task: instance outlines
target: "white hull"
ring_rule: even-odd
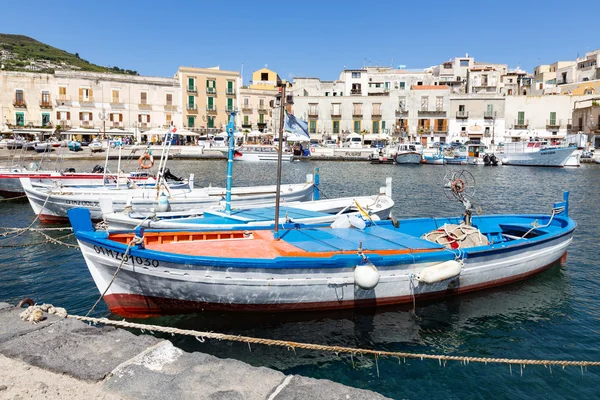
[[[258,153],[244,153],[240,156],[235,156],[234,161],[256,162],[263,161],[277,161],[278,159],[277,153],[273,154],[265,153],[262,154]],[[288,162],[292,161],[294,156],[291,154],[282,154],[282,161]]]
[[[505,165],[530,166],[559,167],[564,167],[572,153],[577,149],[575,148],[569,148],[565,147],[563,148],[553,148],[530,152],[510,153],[505,153],[501,156],[502,164]]]
[[[373,290],[362,290],[354,281],[353,268],[299,269],[222,268],[209,265],[179,264],[161,260],[150,260],[139,257],[131,257],[124,262],[118,275],[106,294],[105,299],[112,311],[127,313],[140,309],[159,312],[163,302],[168,304],[170,313],[179,311],[178,306],[188,311],[194,307],[251,310],[306,309],[325,309],[353,307],[362,303],[376,305],[410,302],[415,298],[441,297],[448,294],[466,292],[516,281],[541,271],[556,262],[566,251],[572,239],[572,232],[567,235],[525,247],[519,246],[504,251],[504,256],[492,255],[473,255],[466,258],[458,276],[435,283],[427,284],[413,279],[433,263],[416,263],[379,267],[380,280]],[[102,246],[78,241],[86,263],[100,292],[104,292],[121,262],[122,254]]]
[[[401,152],[396,155],[395,160],[397,164],[420,164],[422,160],[422,155],[416,152]]]

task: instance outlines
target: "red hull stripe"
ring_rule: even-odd
[[[381,306],[408,303],[413,301],[412,296],[403,296],[386,298],[328,302],[268,304],[229,304],[198,302],[194,301],[164,298],[132,294],[111,294],[105,296],[104,299],[111,312],[127,318],[142,318],[161,315],[178,314],[198,312],[205,310],[256,312],[296,311],[326,310]],[[555,261],[547,265],[535,270],[521,274],[471,286],[432,293],[415,295],[417,300],[432,300],[464,293],[491,288],[519,281],[546,270],[556,263]],[[563,260],[566,253],[559,259]]]

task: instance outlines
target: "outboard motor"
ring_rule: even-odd
[[[497,157],[493,154],[492,155],[490,158],[491,163],[493,166],[497,166],[498,165],[498,161]]]
[[[165,179],[179,182],[183,181],[183,179],[182,177],[178,177],[171,173],[169,169],[167,168],[166,168],[163,173],[163,176]]]
[[[95,165],[91,172],[92,173],[103,173],[104,171],[104,167],[100,165]]]
[[[490,156],[487,154],[485,154],[484,158],[483,156],[483,161],[485,166],[490,166],[491,164]]]

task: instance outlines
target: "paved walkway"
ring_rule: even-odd
[[[349,387],[330,381],[285,374],[268,368],[257,368],[236,360],[219,358],[198,352],[186,353],[169,342],[150,335],[135,335],[127,331],[108,327],[96,327],[71,319],[62,319],[50,314],[45,321],[34,325],[19,318],[20,310],[6,303],[0,303],[0,399],[46,398],[51,399],[89,399],[93,398],[112,399],[256,399],[280,400],[295,399],[385,399],[381,395],[368,391]]]

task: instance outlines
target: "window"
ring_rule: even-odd
[[[317,121],[313,120],[309,122],[309,133],[316,133],[317,129]]]
[[[550,112],[549,125],[555,126],[556,124],[556,112]]]
[[[249,108],[249,98],[247,97],[246,96],[243,100],[243,104],[244,108]]]
[[[228,98],[227,101],[227,111],[229,112],[233,111],[233,100],[235,99],[231,98]]]
[[[188,91],[195,91],[195,78],[188,78]]]
[[[166,94],[166,105],[172,105],[173,101],[172,102],[173,96],[172,94]]]
[[[381,114],[381,103],[375,103],[373,104],[372,105],[372,115],[376,116],[380,116]]]
[[[361,78],[361,73],[359,72],[352,72],[352,78]]]
[[[460,66],[463,67],[468,67],[469,65],[469,61],[468,59],[464,60],[465,59],[461,60],[460,61]]]
[[[452,69],[452,64],[451,62],[447,62],[443,64],[443,68],[446,69]]]
[[[390,88],[390,82],[385,82],[384,87],[384,89],[389,90]]]
[[[332,104],[332,109],[331,113],[332,117],[334,115],[338,116],[341,115],[341,114],[340,110],[341,104],[337,103],[336,104]]]
[[[361,130],[361,121],[356,120],[354,121],[353,122],[353,128],[354,132],[359,133]]]
[[[16,90],[15,95],[15,104],[18,105],[23,105],[25,101],[24,99],[24,95],[23,90]]]
[[[437,119],[436,122],[436,129],[434,129],[438,132],[444,132],[445,130],[445,124],[446,120],[444,119]]]
[[[406,109],[406,97],[399,97],[399,107],[400,111],[405,111]]]
[[[244,116],[243,124],[245,125],[249,125],[249,116],[247,115]]]
[[[146,124],[150,122],[150,115],[146,114],[138,114],[138,122],[144,124]]]
[[[119,113],[111,113],[109,116],[110,121],[113,122],[122,122],[123,120],[123,115]]]
[[[340,121],[336,120],[332,122],[333,133],[335,134],[339,134],[340,132]]]
[[[490,128],[489,127],[485,127],[484,132],[484,133],[486,137],[489,136],[490,130]]]
[[[17,127],[18,126],[24,126],[25,124],[25,120],[24,113],[22,112],[17,112],[15,115],[15,119]]]
[[[329,96],[329,92],[325,92],[325,96]]]
[[[234,92],[234,82],[232,81],[227,81],[227,94],[233,94]]]
[[[187,108],[190,109],[195,109],[195,97],[193,95],[189,95],[188,98],[188,104]]]
[[[436,96],[436,111],[440,112],[443,111],[444,105],[444,99],[442,96],[438,96],[437,98]]]
[[[422,81],[418,81],[417,84],[417,86],[422,86],[423,84],[423,82]]]
[[[508,83],[513,83],[513,79],[511,78],[509,78],[508,81]]]
[[[59,99],[62,100],[66,100],[66,87],[59,87]]]
[[[112,103],[120,103],[119,96],[119,90],[114,90],[113,88],[112,93]]]
[[[265,106],[264,99],[259,99],[259,109],[265,109]]]
[[[50,95],[48,91],[43,91],[42,94],[42,106],[46,106],[50,105]]]
[[[208,116],[207,119],[207,128],[214,128],[215,126],[215,117],[213,116]]]
[[[379,121],[372,121],[372,133],[377,134],[379,133]]]
[[[172,115],[170,114],[166,114],[165,119],[168,125],[170,125],[170,124],[172,121]]]
[[[518,125],[524,125],[525,123],[525,113],[526,112],[520,111],[518,113],[518,122],[517,120]]]
[[[353,103],[353,115],[362,115],[362,103]]]
[[[140,92],[140,104],[147,104],[147,93],[145,92]]]
[[[261,75],[261,81],[267,81],[269,80],[268,73],[266,72],[262,72]]]
[[[85,121],[87,122],[92,121],[93,117],[93,114],[90,112],[79,112],[79,120],[81,121]]]
[[[207,80],[206,83],[207,83],[206,88],[207,86],[207,93],[216,93],[216,81],[214,80]]]
[[[212,111],[216,110],[215,109],[214,102],[214,98],[212,97],[208,97],[207,100],[207,110]]]
[[[309,108],[308,115],[311,116],[317,116],[318,114],[318,104],[309,104]]]
[[[421,96],[421,111],[428,111],[428,98],[427,96],[423,96],[422,98]]]
[[[383,133],[387,133],[386,130],[386,121],[382,121],[381,123],[382,131]]]
[[[188,116],[187,120],[187,124],[189,128],[193,128],[195,125],[195,117],[193,116]]]
[[[50,113],[42,113],[42,126],[48,126],[50,123]]]
[[[93,101],[93,94],[92,89],[86,88],[79,88],[79,101],[85,101],[83,102]]]
[[[259,114],[259,118],[258,122],[259,124],[263,124],[265,123],[264,118],[264,114],[260,113],[262,114]]]
[[[405,82],[400,82],[399,85],[400,90],[405,90],[406,84]]]
[[[57,114],[57,120],[63,121],[70,120],[70,112],[68,111],[57,111],[56,116]],[[111,115],[112,117],[112,114]],[[112,122],[112,119],[111,120]]]

